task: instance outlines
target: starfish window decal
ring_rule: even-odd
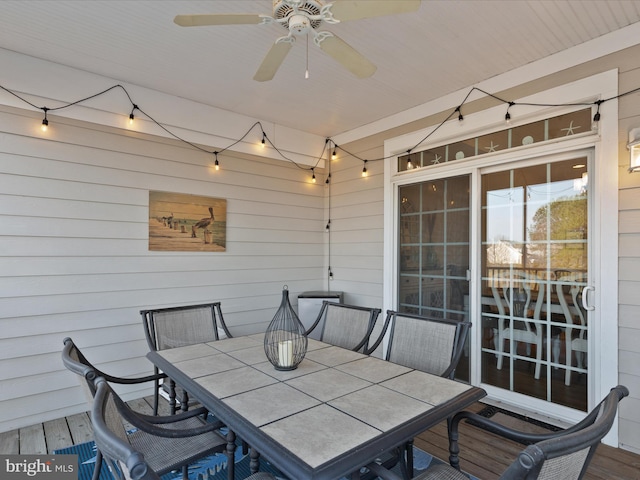
[[[496,151],[496,149],[501,145],[497,144],[495,146],[492,140],[489,147],[484,147],[488,154]]]
[[[562,131],[566,131],[566,136],[572,135],[576,133],[577,132],[573,131],[581,128],[581,126],[574,126],[574,121],[572,120],[569,125],[569,127],[561,129]]]
[[[439,164],[441,159],[442,159],[442,156],[440,156],[437,154],[434,155],[434,160],[432,160],[431,164]]]

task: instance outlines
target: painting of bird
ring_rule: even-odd
[[[208,209],[211,217],[206,217],[202,219],[192,226],[192,238],[196,238],[197,229],[202,228],[206,232],[208,232],[207,227],[213,223],[214,219],[213,207],[209,207]]]
[[[149,250],[158,251],[225,252],[226,248],[227,202],[225,199],[173,192],[155,191],[149,191]],[[208,211],[208,216],[201,218]]]

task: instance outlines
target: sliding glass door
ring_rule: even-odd
[[[468,317],[468,304],[469,282],[468,277],[470,253],[470,175],[423,182],[399,187],[399,272],[398,285],[399,311],[439,318],[463,319]],[[455,374],[457,378],[469,381],[469,358],[464,356]]]
[[[589,191],[586,155],[573,158],[493,171],[481,175],[481,285],[479,298],[481,315],[481,383],[581,410],[587,410],[588,354],[587,336],[589,308],[586,296],[589,262]]]

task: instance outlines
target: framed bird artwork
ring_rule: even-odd
[[[149,251],[191,251],[222,252],[226,251],[226,199],[158,191],[149,191]]]

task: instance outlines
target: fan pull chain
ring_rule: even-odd
[[[309,77],[309,34],[307,34],[306,51],[306,64],[305,79],[308,79]]]

